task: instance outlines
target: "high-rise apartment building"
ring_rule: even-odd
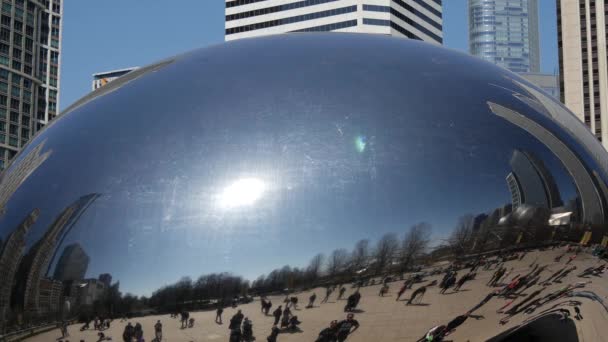
[[[517,73],[530,72],[538,73],[540,69],[540,56],[538,22],[538,5],[537,0],[469,0],[469,53]]]
[[[557,0],[558,39],[561,100],[579,119],[585,123],[602,143],[608,149],[608,72],[607,37],[608,0]]]
[[[225,9],[225,40],[229,40],[290,32],[330,31],[369,33],[391,35],[421,40],[433,43],[442,44],[442,0],[311,0],[295,1],[273,0],[226,0]]]
[[[32,136],[58,114],[62,16],[63,4],[61,0],[2,0],[0,7],[0,170],[25,145]]]

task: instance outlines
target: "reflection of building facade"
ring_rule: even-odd
[[[548,208],[560,207],[563,204],[556,184],[551,174],[544,165],[543,162],[530,153],[518,150],[514,150],[510,162],[513,171],[507,177],[508,186],[511,191],[514,210],[522,204],[526,204],[537,207]]]
[[[44,146],[45,142],[41,142],[24,156],[22,160],[16,165],[14,170],[7,174],[4,174],[0,181],[0,214],[4,213],[6,204],[7,204],[13,194],[26,179],[49,157],[52,151],[50,150],[41,154],[41,152]]]
[[[523,203],[521,186],[518,181],[514,173],[510,172],[507,176],[506,179],[511,196],[512,202],[512,207],[513,209],[517,209]]]
[[[20,263],[16,278],[13,297],[17,299],[13,301],[15,309],[20,309],[30,315],[36,315],[46,312],[40,306],[41,286],[57,250],[66,234],[72,228],[83,213],[99,195],[97,194],[91,194],[82,197],[64,210],[47,230],[42,238],[33,245]]]
[[[0,281],[0,333],[3,329],[3,325],[7,320],[7,313],[9,309],[11,301],[11,294],[13,287],[13,281],[19,264],[22,258],[25,247],[25,237],[30,228],[36,221],[39,215],[39,209],[34,209],[6,239],[6,241],[2,247],[0,255],[0,273],[2,277],[2,281]]]
[[[608,38],[608,29],[607,25],[608,13],[605,8],[606,1],[586,0],[557,0],[558,39],[561,100],[577,117],[587,125],[604,146],[608,148],[608,66],[606,62],[608,57],[606,42]]]
[[[559,76],[551,74],[537,73],[519,73],[519,75],[533,84],[537,86],[551,96],[556,99],[560,98],[559,80]]]
[[[394,0],[375,0],[373,4],[363,4],[357,0],[340,0],[302,1],[285,4],[252,1],[226,0],[225,9],[225,37],[227,41],[236,39],[291,32],[332,31],[365,33],[391,35],[410,38],[438,44],[442,44],[442,6],[440,1],[434,0],[418,0],[414,1]]]
[[[90,258],[78,243],[74,243],[65,247],[55,269],[54,275],[54,279],[61,281],[83,280],[86,273]]]
[[[113,81],[118,78],[123,76],[139,68],[137,67],[131,67],[123,69],[104,72],[93,74],[92,90],[95,90]]]
[[[104,273],[99,275],[99,281],[100,281],[106,285],[108,287],[111,285],[112,277],[109,273]]]
[[[79,294],[79,305],[93,305],[94,302],[102,299],[108,289],[105,283],[97,279],[86,279],[81,287]]]
[[[63,283],[60,281],[48,278],[44,278],[39,281],[38,310],[37,314],[41,314],[59,312],[61,308],[61,303],[63,288]]]
[[[605,213],[602,196],[596,187],[594,181],[582,161],[567,146],[544,127],[523,115],[495,103],[490,102],[489,106],[492,112],[532,134],[550,150],[562,163],[574,182],[580,201],[580,206],[579,210],[581,223],[595,223],[600,224],[605,222]]]
[[[485,0],[469,0],[469,51],[472,55],[476,56],[514,72],[539,72],[540,66],[540,55],[538,25],[538,4],[536,0],[494,0],[490,2]]]

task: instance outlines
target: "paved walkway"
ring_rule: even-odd
[[[394,301],[401,282],[391,283],[388,296],[378,297],[379,285],[361,288],[362,297],[359,307],[362,311],[354,317],[361,323],[361,328],[347,339],[353,342],[415,341],[433,326],[447,323],[456,316],[464,313],[484,298],[492,289],[484,285],[494,272],[480,270],[475,280],[467,282],[459,292],[440,295],[437,286],[428,289],[420,305],[406,306],[404,301]],[[195,318],[194,328],[180,329],[180,322],[166,315],[145,317],[132,319],[132,323],[138,322],[143,325],[145,341],[151,341],[153,337],[153,325],[160,319],[163,325],[163,341],[228,341],[228,321],[237,309],[226,308],[223,315],[225,325],[214,324],[215,312],[192,312],[190,316]],[[304,309],[311,291],[298,294],[301,309],[292,311],[302,321],[300,333],[280,333],[278,341],[283,342],[314,341],[318,333],[333,319],[342,320],[345,316],[343,310],[346,300],[336,301],[337,292],[333,294],[327,304],[318,304],[324,295],[324,289],[315,289],[317,300],[315,308]],[[521,314],[514,317],[505,326],[497,323],[504,315],[495,312],[509,300],[502,298],[494,298],[474,313],[485,316],[478,320],[470,318],[448,338],[454,341],[483,341],[517,324],[528,317]],[[583,302],[581,309],[584,319],[576,322],[584,341],[597,341],[608,340],[607,313],[599,304],[586,299],[576,299]],[[572,264],[579,268],[567,276],[561,283],[548,286],[542,293],[546,294],[573,282],[591,280],[586,289],[595,291],[603,297],[608,296],[608,282],[605,275],[588,279],[576,278],[577,274],[587,267],[601,265],[597,259],[587,254],[580,254]],[[542,265],[549,264],[549,268],[541,274],[541,280],[548,278],[550,274],[562,268],[567,256],[559,263],[554,263],[553,258],[564,251],[529,252],[524,259],[505,263],[508,268],[515,268],[509,277],[527,273],[530,264],[535,260]],[[252,303],[239,306],[243,313],[252,320],[254,334],[258,341],[265,342],[274,318],[260,313],[260,304],[257,300]],[[78,331],[80,324],[68,327],[71,334],[67,341],[97,341],[97,331]],[[126,323],[115,320],[109,330],[103,332],[114,341],[122,341],[122,332]],[[27,341],[55,341],[61,336],[58,329],[31,338]],[[282,297],[271,297],[274,310],[282,301]],[[538,289],[537,285],[524,292],[528,294]],[[412,291],[408,289],[402,299],[408,298]],[[348,288],[345,297],[355,289]],[[438,279],[442,276],[436,276],[424,281]],[[459,276],[466,272],[459,271]]]

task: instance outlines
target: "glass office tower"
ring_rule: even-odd
[[[538,23],[538,4],[536,0],[469,0],[469,53],[514,72],[539,72],[540,62]]]

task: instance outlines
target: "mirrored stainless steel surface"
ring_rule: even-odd
[[[601,241],[608,218],[608,157],[594,136],[561,104],[515,74],[461,53],[416,41],[365,35],[331,34],[295,34],[237,41],[197,50],[139,71],[137,75],[110,84],[77,103],[33,139],[0,177],[0,330],[6,331],[35,322],[48,322],[86,315],[122,316],[139,312],[165,313],[187,307],[193,310],[226,298],[314,288],[328,282],[350,282],[359,277],[409,271],[420,263],[420,253],[404,258],[401,241],[412,225],[421,227],[433,247],[444,245],[454,230],[465,221],[475,234],[462,251],[470,253],[561,238],[579,239],[586,229],[594,232],[592,241]]]

